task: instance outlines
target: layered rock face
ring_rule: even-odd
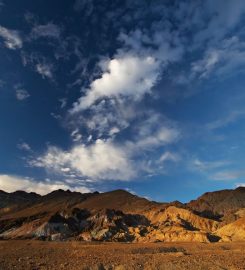
[[[0,192],[0,238],[5,239],[24,239],[29,238],[54,241],[76,240],[81,241],[104,241],[127,242],[156,242],[160,241],[169,242],[205,242],[228,241],[245,241],[245,187],[234,190],[227,190],[210,193],[206,193],[195,201],[185,204],[179,202],[167,203],[158,203],[149,201],[121,190],[104,193],[91,193],[83,194],[76,192],[58,190],[45,196],[41,196],[33,193],[18,192],[12,193]]]

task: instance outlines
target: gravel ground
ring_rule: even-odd
[[[30,270],[58,269],[80,270],[86,269],[103,270],[146,269],[182,270],[186,269],[191,270],[196,270],[200,269],[205,270],[211,269],[218,270],[238,270],[245,269],[245,242],[241,243],[217,243],[213,244],[191,243],[129,243],[94,243],[72,242],[46,242],[30,240],[13,240],[9,241],[0,241],[0,270],[17,269]]]

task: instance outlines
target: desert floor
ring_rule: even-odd
[[[245,243],[217,243],[213,244],[195,243],[150,243],[138,244],[116,243],[93,243],[71,242],[46,242],[30,240],[15,240],[11,241],[0,241],[0,270],[17,269],[34,270],[50,269],[54,270],[59,269],[79,270],[86,269],[115,269],[119,270],[128,269],[157,269],[176,270],[181,269],[196,270],[201,269],[205,270],[212,269],[229,269],[233,270],[238,269],[245,269]]]

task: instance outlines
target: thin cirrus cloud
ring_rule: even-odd
[[[222,171],[215,173],[209,177],[212,178],[213,180],[222,181],[228,181],[237,180],[243,178],[245,175],[245,171],[243,170],[224,170],[226,171]]]
[[[21,57],[23,66],[28,66],[28,65],[39,74],[40,74],[43,79],[47,79],[46,78],[52,81],[54,78],[54,64],[46,57],[39,53],[28,53],[24,51],[21,52]]]
[[[195,159],[192,164],[192,166],[196,169],[203,172],[208,172],[212,170],[218,169],[229,165],[231,164],[231,162],[226,160],[222,160],[206,161],[198,159]]]
[[[206,1],[195,1],[195,4],[192,5],[191,9],[183,9],[185,13],[192,10],[192,16],[194,23],[199,29],[194,37],[194,41],[192,47],[203,46],[204,42],[207,42],[211,46],[218,44],[226,36],[228,32],[232,31],[237,25],[240,21],[245,12],[245,4],[243,0],[229,1],[216,0],[215,5],[212,0],[208,0]],[[208,23],[205,24],[205,27],[202,26],[206,18],[209,18]],[[186,24],[183,25],[186,27]]]
[[[239,119],[244,118],[245,114],[245,111],[241,110],[234,110],[230,112],[225,116],[221,118],[211,122],[207,123],[205,127],[209,130],[214,130],[226,127],[230,125],[231,124],[236,123]]]
[[[168,152],[163,153],[160,157],[158,161],[160,163],[162,163],[166,161],[171,161],[176,162],[180,161],[181,158],[179,154],[174,153],[167,151]]]
[[[33,27],[30,35],[31,39],[46,38],[59,39],[61,34],[61,30],[60,27],[52,23],[49,23],[41,25],[36,25]]]
[[[192,63],[191,77],[193,78],[197,77],[200,79],[204,79],[210,76],[211,74],[216,76],[221,79],[228,76],[232,76],[231,71],[235,71],[241,73],[245,73],[245,65],[244,61],[245,53],[245,42],[241,41],[237,36],[232,36],[232,37],[225,39],[219,44],[214,44],[216,45],[207,49],[202,59]]]

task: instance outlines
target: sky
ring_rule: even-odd
[[[116,189],[125,189],[132,193],[152,200],[165,202],[176,200],[186,202],[208,191],[236,188],[245,184],[245,43],[245,1],[241,0],[182,0],[61,0],[21,0],[0,0],[0,189],[10,192],[20,189],[45,194],[59,188],[83,192],[103,192]]]

